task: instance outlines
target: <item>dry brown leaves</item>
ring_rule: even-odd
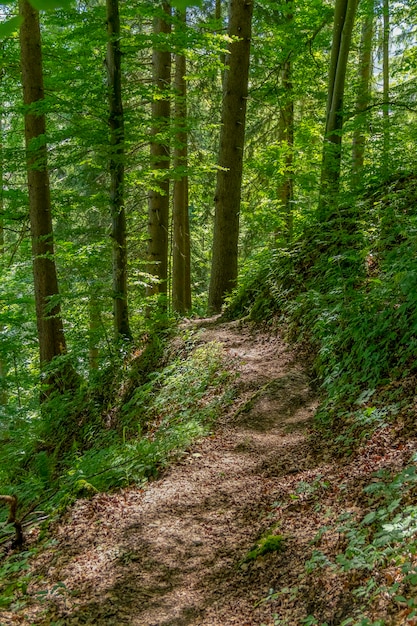
[[[223,416],[214,435],[196,444],[182,460],[144,490],[129,488],[114,494],[98,494],[90,500],[80,500],[51,531],[56,544],[43,550],[32,562],[32,580],[27,607],[0,615],[0,625],[72,625],[76,624],[158,626],[272,626],[276,624],[301,625],[305,616],[314,613],[321,623],[340,624],[351,608],[352,576],[319,569],[306,573],[305,562],[317,548],[331,559],[343,548],[344,536],[337,532],[336,519],[347,511],[358,517],[367,512],[362,487],[369,482],[371,473],[380,468],[401,469],[417,446],[414,440],[400,442],[391,430],[382,428],[352,462],[318,461],[313,454],[306,434],[317,404],[301,365],[278,335],[271,336],[248,326],[233,323],[208,327],[202,332],[201,340],[222,342],[226,359],[240,369],[239,394],[233,409]],[[285,536],[285,551],[266,554],[247,564],[243,559],[262,534],[271,529]],[[405,607],[397,607],[395,619],[389,599],[374,611],[398,626],[406,621]]]

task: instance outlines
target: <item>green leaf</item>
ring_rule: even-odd
[[[69,8],[71,5],[71,0],[29,0],[33,7],[39,11],[51,11],[58,8]]]
[[[374,511],[369,513],[363,518],[362,523],[365,525],[372,524],[370,523],[374,522],[377,517],[376,511],[375,513]]]
[[[192,6],[197,6],[201,7],[202,3],[202,0],[171,0],[171,3],[172,7],[177,9],[181,11],[185,11],[187,7]]]
[[[417,585],[417,574],[412,574],[408,576],[407,577],[407,581],[412,585]]]
[[[18,31],[20,27],[22,20],[21,16],[17,16],[10,19],[5,22],[0,23],[0,38],[4,38],[9,36]]]

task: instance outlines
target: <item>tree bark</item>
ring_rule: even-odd
[[[170,153],[169,142],[164,134],[169,127],[170,109],[170,98],[168,92],[171,80],[171,52],[155,43],[152,56],[153,80],[155,93],[151,108],[152,122],[150,151],[151,161],[151,167],[155,172],[154,186],[149,195],[148,228],[148,261],[147,272],[157,280],[148,286],[147,295],[167,293],[168,271],[168,238],[169,216],[169,179]],[[156,38],[171,33],[170,17],[171,11],[168,3],[163,3],[163,10],[166,16],[154,18],[153,32]],[[158,135],[162,135],[162,139],[158,139]]]
[[[42,111],[44,95],[42,64],[41,40],[38,13],[27,0],[19,0],[20,15],[23,19],[20,31],[21,63],[23,92],[25,111],[25,140],[27,156],[27,171],[34,282],[38,334],[41,366],[47,364],[55,357],[66,352],[66,347],[60,308],[57,275],[55,264],[49,178],[47,162],[46,129],[45,115]]]
[[[174,311],[184,314],[191,309],[190,243],[189,217],[188,210],[188,174],[186,170],[188,163],[188,154],[186,121],[187,115],[187,87],[185,78],[186,72],[186,57],[182,54],[175,54],[175,73],[174,84],[176,97],[175,106],[176,145],[174,151],[174,167],[176,171],[176,179],[174,184],[173,203],[173,262],[172,285],[172,301]],[[185,25],[186,17],[184,12],[182,18]]]
[[[383,104],[383,155],[382,162],[385,176],[389,169],[390,136],[389,119],[389,90],[390,86],[389,75],[389,56],[390,34],[390,13],[389,0],[383,0]]]
[[[353,179],[355,184],[359,184],[364,161],[365,141],[365,136],[363,132],[363,123],[360,117],[364,115],[370,100],[370,83],[372,67],[372,46],[373,40],[374,6],[372,2],[370,13],[364,17],[362,27],[359,60],[359,80],[356,107],[357,120],[353,135],[352,152]]]
[[[108,37],[106,62],[108,78],[109,115],[110,137],[110,205],[112,221],[113,261],[113,303],[114,329],[116,338],[132,339],[129,323],[127,292],[127,255],[126,232],[126,219],[124,203],[124,116],[122,98],[122,85],[119,4],[118,0],[106,0],[107,16],[107,31]]]
[[[4,207],[4,195],[3,191],[4,187],[4,179],[3,174],[4,170],[3,149],[3,127],[1,115],[0,116],[0,271],[4,266],[4,247],[5,243],[4,238],[4,223],[3,219]],[[7,365],[5,357],[5,353],[0,353],[0,406],[7,406],[7,391],[6,387],[7,369]],[[5,327],[4,325],[0,325],[0,331],[3,331]]]
[[[215,213],[211,275],[209,294],[209,309],[213,314],[220,311],[227,293],[235,287],[237,279],[238,257],[239,220],[243,163],[243,157],[250,54],[251,28],[253,9],[253,0],[231,0],[229,16],[229,36],[236,38],[230,45],[230,51],[226,60],[227,67],[223,82],[222,124],[221,128],[216,190],[215,195]]]
[[[336,0],[334,19],[331,58],[329,75],[325,133],[322,163],[319,208],[319,217],[325,220],[327,208],[331,204],[339,189],[343,122],[343,103],[347,65],[358,0]]]
[[[97,341],[98,339],[100,324],[100,307],[94,294],[91,294],[89,301],[89,335],[88,339],[89,349],[89,366],[92,371],[99,369],[99,350]]]
[[[292,76],[292,72],[291,51],[289,51],[282,67],[282,85],[284,94],[283,101],[280,111],[280,142],[285,151],[284,159],[285,163],[283,179],[278,190],[278,194],[284,214],[286,240],[291,241],[293,234],[293,174],[292,170],[293,166],[294,134],[294,102]],[[285,20],[289,29],[293,21],[293,13],[284,5]],[[285,5],[292,5],[292,0],[286,0]]]

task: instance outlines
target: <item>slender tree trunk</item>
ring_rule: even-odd
[[[294,102],[292,76],[292,70],[291,53],[289,53],[283,64],[282,71],[282,84],[284,95],[284,101],[280,110],[280,140],[281,144],[285,150],[285,163],[283,180],[278,189],[278,193],[282,208],[284,212],[286,236],[287,241],[291,241],[293,234],[293,174],[294,124]],[[290,28],[293,20],[293,13],[284,6],[287,27]],[[286,5],[291,5],[293,0],[286,0]]]
[[[98,303],[93,293],[89,300],[89,362],[90,370],[98,370],[99,364],[99,350],[97,345],[97,341],[100,325],[100,311]]]
[[[4,247],[5,243],[4,238],[4,222],[3,218],[4,208],[4,195],[3,191],[4,187],[4,170],[3,147],[3,130],[1,114],[0,115],[0,270],[2,270],[4,266]],[[0,406],[7,406],[7,399],[6,382],[7,370],[6,355],[3,353],[0,354]],[[0,331],[3,331],[5,327],[0,324]]]
[[[64,353],[66,348],[59,301],[59,294],[54,254],[53,233],[46,142],[45,135],[46,129],[45,116],[42,110],[44,95],[42,64],[41,41],[38,13],[27,0],[19,0],[20,15],[23,19],[20,34],[22,80],[24,101],[26,107],[25,120],[25,139],[27,155],[27,170],[34,281],[37,322],[41,366],[47,364],[55,357]]]
[[[369,14],[364,17],[362,27],[359,60],[359,80],[356,104],[356,109],[357,119],[353,135],[352,152],[353,180],[356,185],[360,182],[364,160],[365,142],[365,136],[363,132],[363,123],[361,117],[364,115],[370,99],[370,83],[372,67],[372,45],[373,41],[374,7],[373,2]]]
[[[230,52],[226,61],[228,66],[225,73],[223,84],[222,126],[220,134],[219,165],[215,196],[215,214],[211,276],[209,292],[209,310],[214,313],[220,311],[227,293],[235,287],[237,281],[239,222],[245,129],[246,107],[248,92],[248,84],[250,53],[251,27],[253,8],[253,0],[231,0],[229,18],[229,36],[240,38],[230,43]]]
[[[343,120],[343,104],[347,64],[358,0],[336,0],[334,19],[332,47],[329,76],[325,134],[323,149],[319,210],[320,219],[325,219],[327,209],[338,192],[340,176]]]
[[[385,175],[389,170],[390,137],[389,118],[389,72],[389,56],[390,34],[390,13],[389,0],[383,0],[383,104],[383,160],[382,158],[384,173]]]
[[[188,163],[187,131],[186,127],[187,121],[187,105],[186,101],[187,89],[185,77],[186,73],[186,57],[182,54],[175,54],[175,73],[174,84],[176,96],[175,105],[176,145],[174,151],[174,167],[177,171],[173,196],[173,264],[172,287],[172,301],[174,311],[183,314],[191,309],[190,243],[188,204],[188,175],[186,171]],[[186,20],[185,12],[183,18],[184,25]]]
[[[127,293],[127,256],[126,233],[126,220],[124,202],[124,118],[122,98],[122,86],[119,4],[118,0],[106,0],[107,14],[107,30],[108,38],[106,62],[108,77],[109,118],[111,154],[110,159],[110,205],[112,220],[113,261],[113,309],[115,337],[119,338],[132,339],[129,324]]]
[[[168,237],[169,215],[169,176],[170,156],[169,141],[165,135],[169,126],[170,110],[170,98],[168,92],[171,80],[171,54],[163,44],[160,48],[155,42],[152,57],[153,79],[155,91],[152,107],[152,127],[151,132],[152,138],[150,148],[151,166],[155,171],[155,177],[154,186],[149,195],[148,232],[149,236],[148,251],[148,273],[156,278],[157,282],[149,286],[147,290],[148,295],[159,293],[167,294],[168,268]],[[168,3],[163,3],[163,9],[165,16],[155,18],[153,31],[156,38],[171,33],[170,17],[171,11]],[[158,135],[162,135],[162,139],[158,139]]]

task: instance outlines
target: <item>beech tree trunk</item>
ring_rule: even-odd
[[[174,151],[174,167],[177,173],[174,185],[173,202],[173,261],[172,284],[172,302],[174,311],[184,314],[191,309],[190,245],[189,219],[188,208],[188,186],[187,159],[188,155],[186,119],[187,115],[187,88],[185,79],[186,69],[186,57],[182,54],[175,54],[175,73],[174,84],[176,96],[175,107],[176,145]],[[184,12],[182,18],[185,25],[186,17]]]
[[[372,67],[372,45],[373,41],[374,7],[372,3],[369,14],[365,16],[362,26],[361,39],[359,58],[359,80],[356,104],[356,113],[357,117],[356,124],[353,135],[352,151],[353,178],[356,185],[361,181],[361,173],[364,161],[365,141],[365,136],[363,132],[363,122],[361,118],[364,115],[370,99],[370,83]]]
[[[170,150],[166,132],[169,127],[170,119],[170,98],[168,92],[171,80],[171,53],[163,46],[159,47],[156,42],[153,50],[152,59],[152,70],[155,93],[151,108],[152,122],[150,151],[151,161],[151,166],[155,171],[154,187],[149,195],[148,230],[149,237],[148,246],[148,273],[156,279],[147,289],[147,295],[167,293],[168,271],[168,238],[169,216],[169,182]],[[153,31],[156,38],[171,33],[170,17],[171,11],[168,3],[163,3],[163,10],[166,16],[158,17],[154,19]],[[159,140],[158,135],[164,137]]]
[[[46,131],[45,115],[42,111],[44,95],[42,64],[41,40],[38,13],[27,0],[19,0],[20,14],[23,20],[20,30],[21,64],[24,103],[26,108],[25,119],[25,138],[27,157],[27,171],[34,282],[38,334],[41,366],[47,364],[55,357],[66,352],[66,347],[60,308],[57,275],[55,264],[49,178],[47,162]]]
[[[213,313],[220,312],[226,295],[235,287],[237,281],[239,224],[246,110],[250,54],[251,26],[253,10],[253,0],[231,0],[230,5],[228,34],[232,37],[239,38],[230,44],[230,51],[226,59],[226,69],[223,82],[223,100],[217,180],[215,196],[215,213],[211,275],[209,294],[209,311]]]
[[[108,39],[106,60],[108,80],[110,142],[111,149],[110,162],[110,205],[112,221],[113,259],[113,303],[114,329],[116,338],[132,339],[129,324],[127,292],[127,256],[126,233],[126,220],[124,202],[124,118],[122,98],[120,32],[119,4],[118,0],[106,0],[107,16],[107,29]]]
[[[357,8],[358,0],[336,0],[334,18],[332,48],[329,75],[325,133],[323,151],[319,208],[320,219],[326,219],[326,210],[337,193],[339,188],[341,161],[342,135],[343,125],[343,106],[346,72],[354,22]]]

